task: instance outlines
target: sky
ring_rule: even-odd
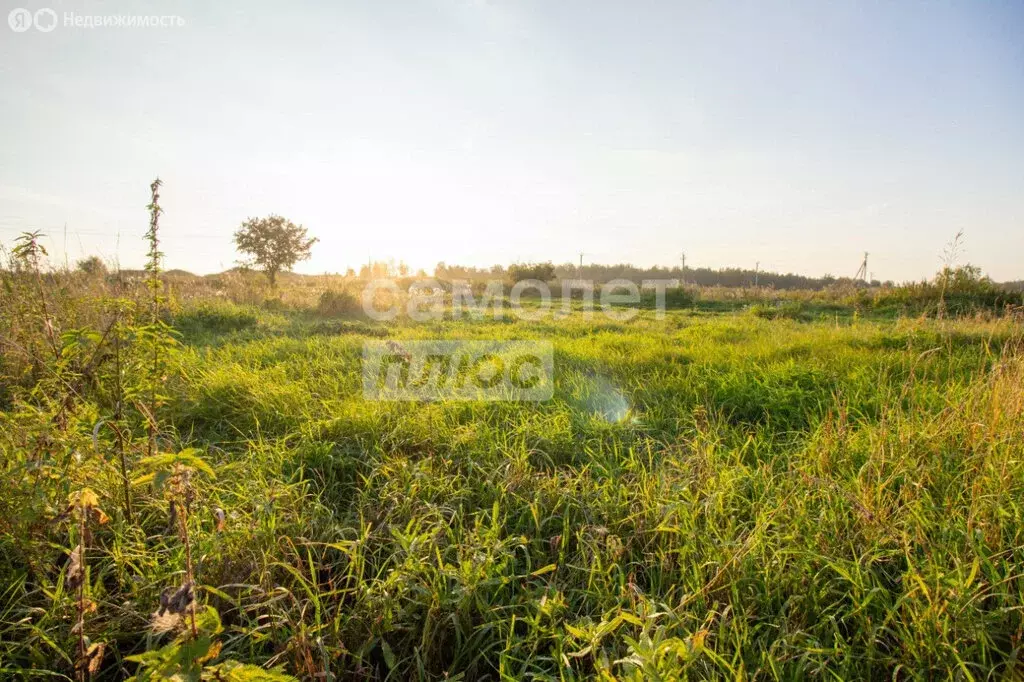
[[[932,276],[941,265],[943,247],[963,230],[960,262],[976,264],[998,281],[1024,279],[1024,0],[733,2],[666,0],[345,0],[336,2],[0,0],[3,17],[18,8],[56,10],[55,29],[18,32],[0,23],[0,242],[8,246],[21,230],[43,230],[56,265],[94,253],[129,268],[143,264],[149,182],[158,175],[164,182],[162,227],[166,266],[209,274],[235,265],[232,234],[247,217],[277,213],[301,224],[320,240],[299,273],[341,272],[370,260],[400,260],[429,272],[438,261],[479,266],[537,261],[616,263],[676,265],[685,251],[688,267],[749,267],[813,275],[853,276],[866,250],[873,277],[900,281]],[[180,16],[182,26],[75,26],[74,16]]]

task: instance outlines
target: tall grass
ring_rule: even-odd
[[[27,262],[6,272],[2,304],[4,401],[0,431],[0,676],[110,679],[185,676],[240,680],[277,667],[305,679],[761,679],[1012,678],[1020,674],[1024,547],[1024,362],[1020,322],[1008,317],[957,319],[893,319],[782,313],[643,312],[627,322],[574,314],[531,322],[512,317],[387,323],[319,319],[311,304],[292,306],[286,281],[279,311],[182,289],[171,276],[158,320],[181,334],[153,370],[148,289],[82,273],[45,273]],[[556,347],[556,397],[546,403],[369,403],[362,398],[359,359],[364,339],[546,338]],[[146,409],[153,385],[159,409]]]

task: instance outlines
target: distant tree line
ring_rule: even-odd
[[[554,265],[550,262],[497,265],[486,267],[450,265],[440,261],[434,269],[433,276],[442,281],[463,280],[482,282],[497,279],[513,282],[531,279],[546,281],[574,279],[585,279],[603,283],[616,279],[626,279],[637,282],[646,279],[681,279],[683,274],[680,267],[658,267],[642,268],[627,264],[604,265],[592,264],[580,267],[571,263]],[[686,268],[685,283],[706,287],[739,288],[757,286],[778,290],[806,290],[821,291],[839,286],[856,286],[862,283],[847,277],[838,278],[830,275],[811,277],[789,273],[785,274],[737,268]],[[423,269],[414,270],[402,261],[371,261],[360,267],[358,273],[351,267],[342,275],[348,278],[371,279],[396,278],[426,278],[430,276]],[[949,270],[970,272],[969,280],[985,281],[988,289],[1024,293],[1024,279],[998,283],[982,275],[976,267],[970,265]],[[89,275],[106,275],[110,268],[99,258],[93,255],[78,262],[75,269]],[[145,277],[145,271],[132,269],[118,269],[121,277]],[[164,274],[170,277],[198,277],[184,270],[169,270]],[[894,282],[873,280],[871,287],[896,287]],[[902,283],[906,287],[935,284],[934,280]],[[291,278],[305,276],[293,273],[281,273]],[[936,281],[944,277],[941,271]]]
[[[514,281],[524,279],[586,279],[601,283],[617,279],[625,279],[638,282],[644,279],[684,279],[688,283],[701,286],[742,287],[759,286],[781,290],[823,290],[839,284],[856,284],[852,278],[837,278],[833,276],[811,277],[789,273],[784,274],[737,268],[687,268],[684,274],[681,267],[665,267],[657,266],[642,268],[627,263],[607,265],[589,264],[582,267],[571,263],[556,265],[549,263],[518,263],[507,266],[497,265],[481,268],[469,266],[451,265],[441,262],[436,267],[434,273],[435,277],[448,280],[459,279],[477,281],[498,278],[506,278]],[[892,285],[876,281],[871,282],[872,286]]]

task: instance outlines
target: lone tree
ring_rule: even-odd
[[[276,277],[279,272],[290,270],[296,262],[309,259],[311,255],[311,247],[319,239],[308,237],[306,229],[280,216],[273,214],[265,218],[248,218],[234,234],[235,243],[239,251],[249,256],[246,264],[255,265],[263,269],[269,279],[271,287],[276,286]]]

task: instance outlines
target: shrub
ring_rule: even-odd
[[[514,264],[508,267],[508,274],[509,278],[512,282],[516,282],[528,280],[536,280],[544,282],[549,282],[555,278],[555,269],[553,264],[549,262],[542,263],[522,264]]]
[[[339,316],[351,314],[359,311],[360,307],[358,299],[348,291],[328,289],[321,294],[317,308],[318,313],[327,316]]]
[[[698,298],[697,292],[690,289],[673,288],[665,291],[665,295],[664,304],[667,309],[681,309],[692,308],[696,305]],[[651,290],[642,290],[640,305],[644,308],[655,308],[657,305],[657,295],[655,291]]]
[[[287,305],[281,296],[279,295],[266,297],[262,300],[262,307],[266,310],[274,312],[279,312],[287,309]]]
[[[85,274],[93,277],[106,275],[108,270],[102,259],[97,256],[91,256],[77,262],[76,266],[77,270]]]

